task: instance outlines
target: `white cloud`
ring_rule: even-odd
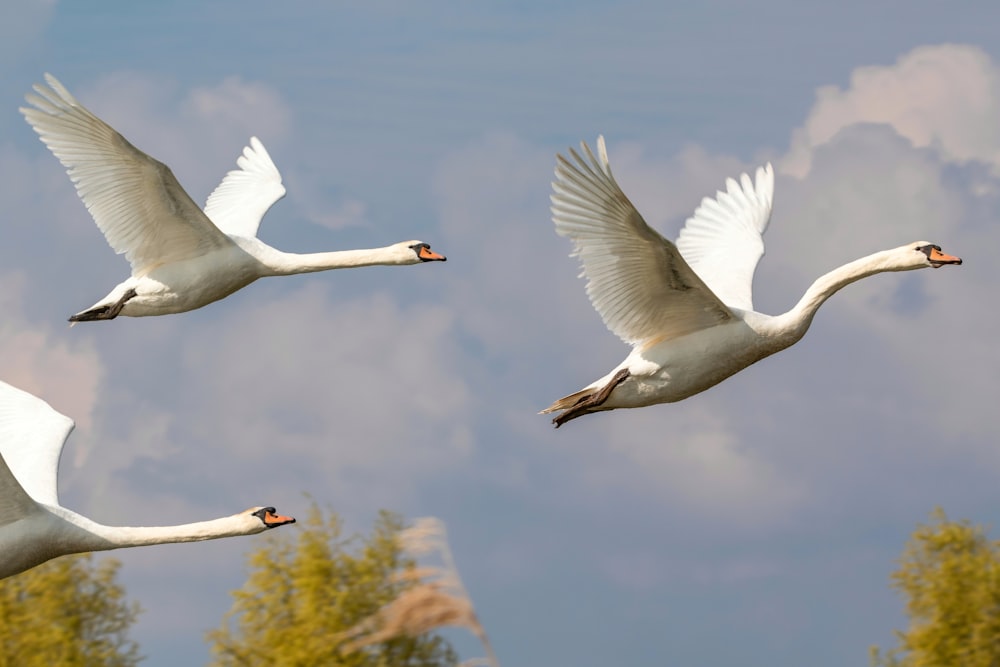
[[[802,177],[809,171],[814,149],[832,140],[843,128],[862,123],[886,123],[915,146],[932,148],[946,161],[960,163],[972,160],[987,162],[1000,171],[1000,125],[995,121],[1000,115],[1000,71],[986,52],[975,46],[954,44],[919,47],[900,57],[894,65],[858,67],[852,74],[849,89],[843,90],[834,85],[818,88],[816,101],[804,125],[793,133],[790,151],[780,166],[787,173]]]
[[[334,230],[350,227],[364,225],[367,208],[364,202],[356,199],[348,199],[338,202],[329,202],[324,198],[320,201],[328,207],[320,210],[313,210],[305,212],[306,217],[316,224]]]
[[[103,467],[139,496],[116,510],[120,521],[159,506],[181,489],[192,495],[184,503],[193,513],[200,499],[244,499],[249,506],[261,495],[296,500],[300,492],[324,489],[343,502],[343,510],[405,505],[415,487],[459,465],[473,445],[468,424],[463,419],[468,392],[454,362],[453,316],[446,307],[416,302],[403,306],[385,294],[341,301],[314,279],[301,289],[288,293],[260,290],[237,306],[183,322],[164,323],[179,339],[165,344],[127,344],[118,353],[127,357],[145,352],[173,359],[166,365],[141,363],[145,374],[162,372],[162,377],[121,377],[102,407],[103,429],[113,435],[102,445],[112,461]],[[419,266],[397,269],[419,271],[429,267]]]
[[[607,493],[626,487],[663,506],[668,506],[683,514],[744,527],[760,527],[782,522],[796,510],[806,495],[803,483],[780,461],[781,448],[751,437],[753,431],[741,429],[729,422],[739,418],[739,407],[703,398],[683,405],[677,404],[585,417],[591,424],[571,423],[564,427],[567,431],[575,427],[578,431],[564,436],[588,441],[590,461],[583,473],[589,483]]]
[[[0,379],[10,384],[41,397],[59,411],[74,419],[82,431],[92,428],[99,391],[104,379],[104,368],[95,349],[88,341],[69,343],[62,322],[50,325],[33,321],[24,314],[23,301],[30,292],[31,283],[22,272],[0,274],[0,309],[4,314],[0,326],[0,349],[5,350],[0,356]],[[77,446],[69,460],[79,459],[84,448]]]

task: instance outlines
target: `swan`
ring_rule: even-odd
[[[593,412],[679,401],[705,390],[754,363],[795,343],[803,337],[822,303],[845,285],[881,272],[902,271],[962,263],[962,259],[942,253],[940,246],[920,241],[872,254],[844,265],[816,279],[793,309],[773,317],[752,310],[751,287],[754,270],[764,251],[762,236],[771,215],[774,180],[771,164],[757,169],[754,184],[745,172],[738,181],[727,179],[727,192],[718,192],[715,199],[706,197],[680,232],[676,246],[649,227],[618,185],[611,172],[603,137],[597,138],[598,159],[584,141],[581,145],[583,156],[570,148],[572,162],[558,154],[551,203],[556,232],[571,239],[587,280],[587,295],[608,328],[632,347],[630,355],[612,371],[581,390],[556,401],[540,414],[562,411],[552,420],[557,428],[568,421]]]
[[[305,254],[284,253],[258,240],[257,231],[265,212],[286,193],[280,175],[262,143],[254,136],[237,162],[240,169],[229,172],[208,199],[203,212],[187,194],[167,166],[134,147],[123,136],[79,103],[54,76],[45,74],[46,87],[37,83],[25,98],[32,107],[19,110],[66,169],[78,193],[111,247],[131,263],[131,276],[93,306],[68,318],[72,322],[113,319],[119,315],[138,317],[170,314],[191,311],[223,298],[262,277],[377,265],[404,265],[447,260],[423,241],[407,241],[381,248]]]
[[[295,522],[294,518],[277,515],[274,507],[255,507],[231,516],[212,520],[173,526],[145,527],[118,527],[102,525],[59,505],[57,491],[58,464],[63,446],[74,425],[72,420],[56,411],[40,398],[0,381],[0,579],[15,575],[56,557],[76,553],[169,543],[198,541],[234,536],[256,534],[275,527]]]

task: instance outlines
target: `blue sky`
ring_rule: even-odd
[[[873,3],[443,2],[110,2],[95,6],[48,1],[0,4],[0,204],[5,212],[0,245],[0,378],[39,394],[78,422],[60,470],[64,503],[107,524],[167,524],[226,514],[260,503],[303,515],[307,493],[364,530],[380,508],[444,518],[468,587],[504,665],[836,666],[865,663],[869,644],[887,645],[904,618],[887,578],[908,534],[939,504],[951,515],[995,526],[998,451],[995,283],[991,251],[1000,237],[1000,12],[990,3]],[[815,277],[858,256],[922,238],[966,259],[962,268],[878,276],[851,286],[825,304],[802,342],[683,403],[586,417],[556,431],[536,411],[604,374],[628,352],[591,310],[567,241],[554,235],[547,204],[555,153],[604,133],[617,178],[649,222],[672,238],[703,196],[767,159],[777,167],[775,208],[754,290],[757,309],[774,314],[788,309]],[[127,264],[109,249],[59,166],[18,114],[24,94],[49,71],[137,146],[169,164],[193,197],[203,202],[254,134],[269,148],[289,191],[260,226],[263,240],[289,251],[373,247],[418,237],[449,257],[448,264],[365,269],[263,281],[191,314],[67,327],[65,318],[95,302],[127,274]],[[243,554],[261,543],[249,538],[121,551],[125,584],[146,610],[134,632],[152,667],[205,662],[204,631],[216,626],[243,578]],[[476,647],[456,634],[464,658]]]

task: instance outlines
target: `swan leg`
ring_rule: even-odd
[[[126,302],[137,295],[135,288],[129,288],[116,303],[105,305],[82,312],[74,315],[69,318],[70,322],[105,320],[113,319],[119,315]]]
[[[617,372],[607,384],[598,391],[587,396],[581,397],[574,405],[563,412],[552,420],[556,429],[566,422],[588,413],[605,402],[609,397],[614,389],[630,376],[629,368],[623,368]]]

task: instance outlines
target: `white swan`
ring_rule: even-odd
[[[382,248],[305,254],[284,253],[255,238],[262,218],[269,208],[286,193],[280,175],[260,141],[254,136],[238,161],[241,170],[230,171],[208,199],[204,213],[185,192],[168,167],[134,147],[124,137],[80,104],[58,80],[46,73],[47,88],[37,83],[26,99],[34,108],[21,108],[20,112],[66,169],[81,198],[111,247],[131,263],[132,275],[92,307],[69,318],[71,322],[111,319],[119,315],[138,316],[164,315],[197,309],[228,295],[262,277],[375,265],[404,265],[446,259],[421,241],[407,241]]]
[[[76,553],[169,543],[198,541],[259,533],[271,528],[295,522],[294,518],[276,515],[274,507],[255,507],[233,516],[183,525],[155,527],[115,527],[102,525],[61,506],[57,494],[58,463],[65,440],[74,427],[73,421],[53,409],[45,401],[0,381],[0,578],[12,576],[59,556]]]
[[[562,412],[552,420],[556,426],[591,412],[679,401],[705,390],[746,367],[797,342],[804,335],[820,305],[843,286],[876,273],[960,264],[962,259],[941,253],[941,247],[922,241],[879,252],[849,263],[815,280],[795,307],[783,315],[770,316],[752,311],[751,284],[755,268],[764,251],[762,236],[771,215],[774,179],[771,164],[757,170],[755,186],[747,174],[727,181],[727,192],[718,192],[716,199],[705,198],[681,231],[676,246],[648,226],[617,184],[611,172],[603,137],[598,137],[598,160],[585,143],[580,144],[586,159],[570,148],[574,163],[558,155],[551,205],[557,233],[571,238],[586,275],[588,296],[608,328],[634,348],[627,358],[610,373],[577,392],[556,401],[541,413]]]

